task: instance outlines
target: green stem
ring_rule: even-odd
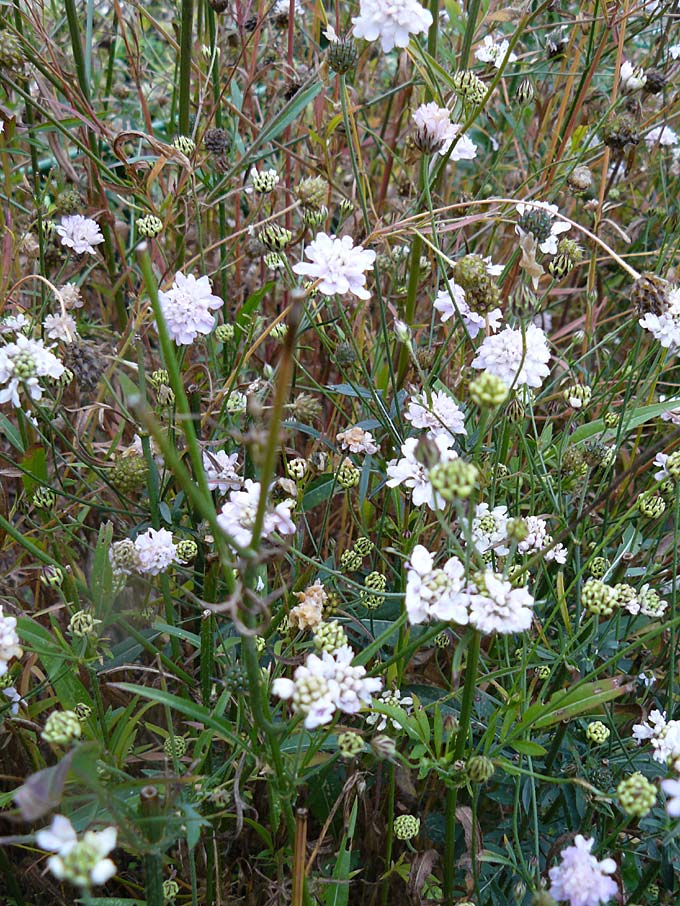
[[[193,22],[194,0],[182,0],[181,9],[180,43],[179,76],[178,132],[182,135],[190,135],[190,106]]]
[[[481,633],[475,630],[469,643],[465,673],[465,682],[461,707],[460,722],[454,753],[455,759],[461,759],[465,752],[474,700],[480,651]],[[453,903],[455,876],[455,843],[457,787],[452,787],[447,792],[445,823],[444,889],[444,895],[447,906]]]

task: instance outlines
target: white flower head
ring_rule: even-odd
[[[403,48],[408,46],[411,35],[425,33],[433,23],[432,14],[416,0],[361,0],[359,16],[352,19],[355,37],[371,41],[380,39],[383,52],[388,53],[395,47]]]
[[[15,617],[8,616],[4,616],[2,606],[0,606],[0,676],[6,675],[9,661],[13,658],[21,657],[23,651],[19,643],[20,641],[16,629],[17,621]]]
[[[567,847],[561,852],[561,864],[550,869],[549,874],[551,883],[550,894],[559,902],[565,901],[571,906],[599,906],[606,903],[618,893],[617,883],[609,876],[615,872],[617,867],[615,861],[609,857],[599,862],[591,853],[594,842],[594,838],[586,839],[581,835],[577,835],[574,840],[574,845]]]
[[[205,473],[209,490],[218,490],[224,495],[230,490],[238,490],[241,486],[241,480],[236,471],[238,464],[238,453],[228,454],[223,450],[213,452],[204,449],[202,456]]]
[[[425,504],[432,510],[446,506],[440,495],[436,494],[429,477],[429,469],[418,459],[417,450],[419,442],[418,438],[408,438],[401,447],[402,458],[389,461],[386,469],[388,477],[386,484],[390,487],[396,487],[403,484],[411,490],[412,501],[415,506],[421,506]],[[437,449],[439,462],[447,462],[458,457],[457,453],[451,448],[452,437],[440,433],[433,441]]]
[[[340,443],[343,450],[348,450],[353,453],[361,453],[371,455],[378,451],[378,447],[370,431],[365,431],[358,425],[336,434],[336,440]]]
[[[377,254],[372,250],[368,250],[359,245],[355,247],[353,240],[349,235],[339,238],[320,232],[304,250],[309,262],[300,262],[293,267],[294,273],[320,281],[318,288],[322,294],[329,296],[350,293],[363,300],[370,298],[370,294],[366,287],[366,271],[372,267]]]
[[[674,405],[661,414],[661,420],[668,421],[676,425],[680,425],[680,405]],[[659,402],[666,402],[666,395],[659,395]]]
[[[674,779],[668,779],[661,782],[661,787],[664,792],[669,797],[666,803],[666,810],[670,817],[675,818],[680,818],[680,780]]]
[[[348,646],[344,646],[331,653],[325,652],[320,656],[313,654],[309,655],[304,665],[296,669],[293,680],[282,678],[275,680],[272,686],[273,694],[285,700],[292,700],[293,710],[305,715],[305,727],[311,729],[329,723],[338,709],[347,714],[356,714],[363,706],[372,704],[372,694],[381,690],[382,683],[381,679],[366,677],[365,667],[351,665],[355,652]]]
[[[678,144],[679,138],[676,132],[667,125],[657,126],[649,130],[645,136],[645,142],[649,151],[659,146],[674,146]]]
[[[219,525],[240,547],[246,547],[252,542],[252,533],[259,504],[261,489],[260,483],[246,478],[242,490],[232,490],[217,519]],[[292,501],[286,500],[273,507],[267,505],[263,522],[261,537],[266,539],[275,533],[282,535],[293,534],[296,526],[291,517]]]
[[[423,393],[412,395],[403,416],[416,428],[426,430],[429,437],[433,438],[439,435],[466,435],[463,412],[454,400],[443,390],[432,392],[430,399]]]
[[[57,854],[46,860],[50,870],[58,880],[67,880],[84,889],[103,884],[115,875],[117,868],[108,855],[116,846],[117,832],[113,826],[100,831],[87,831],[79,841],[69,819],[57,814],[48,828],[36,833],[36,844],[43,849]]]
[[[488,371],[503,380],[509,387],[515,385],[520,386],[525,384],[533,388],[539,388],[550,371],[548,365],[550,354],[545,333],[542,329],[533,324],[529,324],[524,334],[520,329],[507,328],[495,335],[485,337],[472,364],[473,368]]]
[[[65,370],[64,365],[41,340],[30,339],[23,334],[18,333],[14,342],[0,346],[0,403],[11,402],[16,407],[20,407],[19,389],[23,389],[32,400],[41,400],[44,388],[39,379],[45,377],[55,379],[60,378]]]
[[[61,239],[61,244],[72,249],[78,254],[87,253],[91,255],[96,255],[95,246],[105,241],[104,237],[96,221],[79,214],[75,214],[62,217],[61,224],[56,226],[56,231]]]
[[[176,546],[171,532],[162,528],[158,530],[149,528],[145,533],[138,535],[134,542],[134,546],[136,554],[136,569],[141,573],[151,575],[157,575],[166,571],[171,564],[178,561]]]
[[[668,47],[668,51],[670,56],[674,61],[680,58],[680,44],[675,44]]]
[[[569,231],[570,225],[558,217],[559,211],[558,206],[540,201],[520,202],[515,206],[521,220],[514,229],[521,238],[530,232],[538,241],[538,247],[544,254],[557,255],[557,238],[563,233]]]
[[[439,568],[434,567],[434,554],[430,552],[422,545],[416,545],[406,566],[407,574],[407,582],[405,596],[405,604],[409,621],[413,626],[433,619],[454,622],[459,625],[466,625],[469,619],[468,612],[468,596],[464,564],[456,557],[451,557]]]
[[[68,344],[74,342],[78,336],[77,328],[75,319],[69,313],[65,312],[56,314],[48,314],[43,321],[43,327],[48,338],[54,340],[58,340]]]
[[[517,548],[520,553],[529,554],[549,548],[545,554],[545,560],[563,564],[567,562],[567,549],[561,544],[553,544],[553,539],[547,530],[547,523],[543,518],[536,516],[528,516],[523,519],[528,532],[526,538],[518,543]]]
[[[499,329],[503,314],[499,308],[494,309],[483,315],[472,310],[467,301],[464,289],[453,280],[449,279],[450,293],[448,289],[440,290],[432,306],[441,314],[441,320],[444,324],[457,313],[463,321],[465,327],[471,339],[475,339],[480,332],[488,330],[493,333]]]
[[[12,333],[27,332],[27,328],[29,328],[31,323],[23,313],[15,315],[6,315],[0,319],[0,336]]]
[[[412,118],[416,125],[418,138],[422,147],[429,146],[443,156],[447,155],[453,142],[457,139],[462,128],[461,124],[452,122],[450,111],[446,108],[441,108],[434,101],[420,105],[412,114]],[[453,161],[475,159],[477,152],[477,147],[467,136],[462,135],[448,158]]]
[[[508,40],[495,41],[492,36],[486,35],[482,44],[478,47],[474,54],[475,58],[483,62],[492,63],[499,70],[502,66],[509,48],[509,44]],[[506,62],[510,63],[517,61],[517,56],[511,51]]]
[[[177,271],[172,287],[167,291],[158,293],[161,309],[169,334],[177,345],[191,345],[198,335],[209,335],[215,326],[215,318],[211,311],[221,308],[224,303],[222,299],[213,295],[209,278],[205,276],[197,278],[190,274],[186,276]]]
[[[384,690],[377,699],[378,703],[392,707],[399,707],[408,713],[411,711],[413,703],[413,697],[402,695],[399,689],[393,689],[391,690]],[[374,728],[377,732],[381,732],[385,730],[389,727],[393,729],[400,729],[400,724],[394,719],[380,712],[373,712],[366,717],[366,723]]]
[[[507,533],[508,515],[507,507],[502,505],[496,506],[491,510],[488,504],[484,502],[477,505],[475,509],[475,515],[472,522],[472,542],[479,553],[483,554],[488,551],[492,551],[501,557],[509,553]]]
[[[490,570],[486,570],[475,582],[473,592],[470,596],[470,623],[483,633],[497,632],[503,634],[511,634],[525,631],[530,627],[533,617],[534,599],[526,588],[513,588],[510,582]]]
[[[627,93],[632,93],[641,89],[647,83],[647,77],[641,67],[634,67],[632,63],[626,60],[622,63],[620,71],[620,82],[622,90]]]

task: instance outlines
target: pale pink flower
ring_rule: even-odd
[[[617,867],[615,861],[609,857],[599,862],[591,853],[594,842],[593,838],[586,839],[581,835],[576,835],[573,846],[566,847],[561,854],[561,864],[550,869],[549,874],[551,883],[550,894],[559,902],[567,901],[570,906],[599,906],[606,903],[618,893],[617,883],[609,876],[615,872]]]
[[[305,255],[310,262],[300,262],[293,267],[293,272],[319,282],[318,289],[322,294],[330,296],[350,293],[364,300],[370,298],[370,294],[366,287],[366,271],[372,267],[377,254],[372,250],[368,250],[359,245],[355,247],[353,240],[349,235],[339,238],[320,232],[305,249]]]
[[[214,328],[216,322],[212,311],[221,308],[224,304],[223,300],[217,296],[213,295],[209,278],[205,275],[197,279],[191,274],[185,276],[181,272],[177,272],[172,286],[167,292],[159,291],[158,296],[162,312],[169,334],[177,345],[191,345],[198,335],[209,335]]]
[[[56,226],[56,231],[61,239],[61,244],[73,249],[78,254],[88,253],[92,255],[96,254],[95,246],[105,241],[104,237],[97,222],[80,214],[75,214],[62,217],[61,224]]]
[[[359,16],[352,18],[355,37],[373,41],[380,39],[383,52],[388,53],[395,47],[403,48],[408,46],[411,34],[426,33],[433,21],[431,13],[415,0],[361,0]]]

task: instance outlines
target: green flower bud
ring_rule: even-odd
[[[648,814],[655,804],[657,797],[657,790],[655,785],[648,780],[640,772],[636,772],[619,783],[617,790],[620,806],[626,814],[640,818]]]
[[[167,879],[163,882],[162,889],[163,897],[165,901],[174,901],[180,891],[179,884],[173,879]]]
[[[479,480],[479,471],[476,466],[458,458],[447,462],[439,463],[430,470],[429,476],[432,486],[438,495],[445,501],[451,501],[457,498],[464,499],[471,496]]]
[[[613,588],[600,580],[591,578],[584,584],[581,595],[581,600],[584,607],[592,614],[603,616],[610,616],[617,605],[617,598]]]
[[[230,343],[234,338],[234,326],[231,324],[219,324],[215,330],[215,336],[218,342],[223,344]]]
[[[402,815],[395,818],[393,825],[394,836],[399,840],[406,841],[412,839],[419,833],[420,827],[420,819],[412,815]]]
[[[354,69],[358,58],[358,52],[355,40],[350,33],[330,42],[327,52],[328,64],[332,71],[338,74],[345,74]]]
[[[492,408],[501,405],[508,398],[509,390],[506,384],[501,378],[484,370],[479,376],[472,381],[469,386],[469,391],[470,397],[475,404],[481,408]]]
[[[56,501],[56,496],[53,491],[49,488],[42,486],[36,489],[32,497],[32,504],[37,507],[45,509],[52,509]]]
[[[347,457],[342,464],[337,474],[337,481],[342,487],[348,490],[358,485],[361,477],[361,471]]]
[[[177,758],[184,756],[187,750],[187,742],[184,737],[172,735],[168,735],[165,740],[163,746],[163,750],[165,755],[168,759]]]
[[[191,157],[194,153],[196,149],[196,144],[190,137],[181,135],[175,138],[172,143],[173,147],[182,153],[187,157]]]
[[[453,88],[456,93],[466,105],[476,106],[482,103],[486,95],[487,90],[485,84],[471,71],[459,71],[454,74],[452,81]]]
[[[596,579],[602,579],[611,567],[611,563],[607,558],[599,556],[592,559],[588,565],[590,574]]]
[[[355,542],[352,549],[362,558],[369,555],[373,550],[375,546],[373,542],[368,537],[360,537]]]
[[[177,557],[179,562],[183,564],[189,563],[195,559],[198,553],[198,545],[194,539],[183,539],[177,545]]]
[[[355,757],[363,751],[364,747],[364,743],[362,737],[357,733],[352,731],[348,731],[343,733],[338,734],[337,741],[339,751],[344,759],[350,759]]]
[[[488,757],[481,755],[473,755],[467,760],[466,767],[466,772],[469,779],[472,783],[483,783],[489,780],[494,773],[495,769],[492,761]]]
[[[84,610],[79,610],[71,616],[68,626],[68,631],[77,638],[85,638],[91,635],[95,632],[95,626],[102,622],[94,618],[92,614]]]
[[[316,628],[314,635],[314,645],[317,650],[332,653],[338,649],[347,645],[348,641],[344,628],[336,620],[328,622],[321,622]]]
[[[637,501],[637,506],[640,514],[649,519],[654,519],[660,517],[665,512],[666,504],[662,496],[649,491],[639,494]]]
[[[292,232],[276,224],[269,224],[259,233],[258,238],[261,243],[268,249],[273,252],[281,252],[289,245],[292,240]]]
[[[64,746],[69,744],[77,739],[81,737],[81,726],[77,714],[73,711],[68,710],[52,712],[48,717],[41,735],[42,739],[49,743]]]
[[[589,723],[586,732],[586,738],[595,744],[600,745],[606,742],[610,735],[610,729],[600,721],[594,721]]]
[[[138,219],[136,223],[138,234],[145,238],[154,238],[162,232],[163,228],[163,223],[161,219],[154,215],[147,215]]]

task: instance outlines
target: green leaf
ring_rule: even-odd
[[[511,747],[517,752],[524,755],[533,756],[542,756],[548,751],[542,746],[528,740],[517,740],[510,743]]]
[[[530,714],[534,710],[534,706],[527,711],[515,729],[516,735],[521,736],[531,727],[538,729],[547,727],[589,712],[633,690],[635,686],[635,681],[620,677],[614,677],[580,684],[571,690],[561,690],[555,693],[546,705],[541,705],[539,712]]]
[[[10,444],[18,451],[23,454],[24,452],[24,447],[18,427],[11,422],[5,415],[0,414],[0,431],[7,439]]]
[[[69,652],[57,644],[51,632],[28,617],[19,617],[17,624],[18,633],[25,646],[38,655],[59,700],[61,706],[65,709],[71,709],[81,701],[92,706],[92,700],[87,690],[74,673],[74,661]]]
[[[26,453],[20,462],[20,466],[23,471],[22,482],[27,493],[30,495],[39,487],[46,484],[48,480],[47,475],[47,470],[46,449],[41,446],[32,446]]]
[[[347,829],[343,836],[332,876],[336,883],[328,885],[325,891],[324,900],[324,906],[347,906],[349,899],[351,858],[352,842],[356,823],[358,804],[358,798],[355,797],[350,816]]]
[[[596,434],[604,433],[607,440],[615,439],[620,429],[621,437],[652,419],[661,415],[665,412],[680,406],[680,399],[670,399],[663,402],[635,408],[630,414],[626,413],[622,419],[624,426],[606,429],[603,420],[599,419],[577,428],[570,437],[570,444],[576,444]]]
[[[331,498],[335,494],[343,492],[343,488],[337,481],[335,476],[324,476],[317,481],[311,484],[303,496],[302,507],[303,512],[308,512]]]
[[[113,603],[114,596],[113,574],[109,556],[109,552],[113,536],[113,525],[110,521],[100,526],[90,582],[90,595],[98,618],[103,619],[110,613]]]

